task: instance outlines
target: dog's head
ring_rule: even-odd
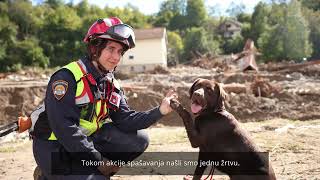
[[[217,82],[210,80],[199,78],[194,81],[194,82],[189,91],[191,102],[191,109],[192,113],[197,114],[199,114],[204,111],[211,111],[216,112],[224,109],[224,101],[227,95],[222,87],[222,85]]]

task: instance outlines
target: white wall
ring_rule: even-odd
[[[166,66],[167,64],[167,52],[165,38],[161,38],[163,39],[151,39],[137,40],[136,43],[136,47],[127,51],[123,57],[120,63],[120,67],[122,65],[132,65],[153,64],[162,64]],[[130,56],[134,57],[132,58],[134,59],[129,59]]]

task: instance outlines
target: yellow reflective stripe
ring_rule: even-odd
[[[84,84],[82,79],[79,83],[78,81],[84,76],[83,72],[82,72],[80,67],[77,62],[72,62],[63,67],[71,71],[74,76],[77,83],[76,96],[80,96],[82,92],[84,89]]]
[[[107,103],[105,101],[104,108],[104,114],[109,114],[108,108],[107,107]]]
[[[76,93],[76,97],[80,96],[84,90],[84,84],[83,80],[79,81],[77,84]]]
[[[79,81],[84,74],[82,73],[81,69],[78,64],[77,62],[72,62],[67,65],[63,67],[69,70],[73,73],[74,76],[76,81]]]
[[[98,116],[100,114],[101,106],[102,102],[101,104],[101,100],[100,100],[96,102],[96,115]]]
[[[57,140],[57,139],[54,133],[52,132],[49,138],[47,139],[50,140]]]
[[[106,122],[102,121],[97,122],[99,123],[99,128],[103,127],[101,126]]]
[[[98,121],[101,120],[97,117],[101,112],[102,101],[100,100],[95,103],[95,107],[96,115],[92,118],[91,122],[88,120],[80,119],[80,123],[79,128],[83,134],[89,136],[95,132],[98,128],[98,125],[100,129],[102,125],[106,123],[106,121]],[[76,81],[78,82],[77,84],[76,93],[76,97],[80,96],[85,89],[83,80],[81,79],[84,75],[81,70],[77,62],[73,62],[63,67],[71,71],[74,76]],[[89,102],[88,97],[89,99],[87,92],[84,96],[80,98],[76,98],[76,104],[82,104],[85,102]],[[105,104],[103,110],[101,118],[102,117],[110,112],[109,111],[109,110]],[[115,78],[114,81],[114,87],[120,90],[120,84]],[[53,132],[52,132],[48,140],[57,140],[57,139]]]
[[[92,122],[86,121],[88,120],[80,119],[80,126],[85,129],[86,132],[83,133],[86,134],[88,136],[89,136],[95,132],[97,130],[96,117],[95,117]]]
[[[97,129],[96,117],[95,117],[93,122],[90,122],[83,119],[80,119],[80,124],[79,128],[83,134],[86,134],[84,135],[89,136],[94,133]],[[52,132],[49,138],[47,139],[50,140],[57,140],[57,139],[54,133]],[[99,126],[100,128],[103,124],[103,122],[99,122]]]

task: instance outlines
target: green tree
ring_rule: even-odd
[[[147,16],[140,12],[138,8],[129,3],[123,8],[110,8],[106,9],[107,15],[109,17],[114,16],[118,17],[125,23],[129,24],[134,28],[144,28],[149,27],[148,22],[148,16]]]
[[[284,51],[284,42],[282,37],[285,33],[284,29],[282,25],[279,24],[271,27],[267,27],[263,33],[262,33],[258,40],[258,44],[262,53],[262,57],[261,57],[263,61],[280,61],[284,59],[281,59],[285,56]]]
[[[289,4],[283,5],[285,4],[273,5],[272,12],[277,12],[269,19],[270,25],[261,35],[258,41],[259,47],[261,47],[264,59],[267,60],[279,61],[280,60],[300,60],[305,57],[309,57],[312,53],[312,49],[311,45],[308,40],[309,36],[309,30],[308,25],[301,12],[301,7],[300,3],[296,0],[292,0]],[[280,14],[284,14],[284,16],[279,16]]]
[[[169,23],[168,29],[171,30],[178,30],[182,32],[184,32],[187,27],[187,21],[186,16],[178,14],[178,15],[173,16]]]
[[[171,11],[172,12],[175,14],[179,14],[184,15],[186,14],[186,10],[187,2],[186,0],[169,0],[165,1],[161,4],[160,11],[161,12]]]
[[[252,30],[251,25],[250,23],[243,22],[241,26],[241,35],[243,38],[245,40],[250,38],[251,40],[251,34]]]
[[[10,20],[8,14],[9,11],[8,4],[3,2],[0,2],[0,51],[0,71],[8,71],[13,64],[14,63],[9,61],[11,60],[8,60],[8,52],[14,45],[18,31],[18,26]]]
[[[168,65],[175,65],[179,63],[179,59],[182,54],[183,50],[183,42],[179,34],[175,32],[168,31]]]
[[[38,28],[37,23],[37,18],[33,7],[31,2],[30,1],[20,0],[14,0],[9,3],[8,4],[10,21],[14,22],[19,28],[19,32],[17,38],[20,40],[22,40],[28,36],[35,33]]]
[[[319,11],[320,9],[320,1],[318,0],[300,0],[300,1],[302,4],[304,6],[315,11]]]
[[[29,66],[37,66],[42,67],[44,68],[48,66],[49,61],[48,57],[44,56],[42,48],[39,45],[37,40],[33,38],[29,38],[31,39],[24,39],[26,40],[16,42],[15,46],[9,50],[9,54],[10,54],[8,58],[10,62],[12,62],[15,64],[19,64]]]
[[[58,8],[59,7],[64,5],[64,1],[62,0],[45,0],[44,3],[45,4],[54,9]]]
[[[251,30],[251,35],[249,35],[252,40],[257,44],[257,41],[261,34],[265,32],[269,25],[268,18],[271,10],[269,6],[266,3],[260,2],[255,6],[252,16],[250,28]]]
[[[237,15],[237,20],[242,24],[241,27],[241,36],[243,37],[243,41],[249,38],[251,38],[251,30],[252,32],[251,26],[252,18],[251,14],[243,13],[241,13]]]
[[[267,24],[270,26],[274,26],[280,23],[284,24],[286,15],[287,4],[286,3],[282,3],[278,4],[274,3],[269,6],[270,12],[267,19],[268,19]]]
[[[75,6],[75,8],[79,17],[83,17],[87,14],[90,13],[90,6],[88,2],[88,0],[82,0],[80,3]]]
[[[7,44],[5,43],[10,43],[12,44],[16,39],[16,38],[18,31],[18,27],[14,22],[10,21],[10,19],[8,15],[9,9],[7,4],[2,2],[0,2],[0,40],[0,45]]]
[[[80,18],[77,14],[75,10],[67,6],[60,6],[55,10],[49,13],[45,18],[45,22],[40,34],[41,41],[40,44],[44,49],[44,53],[50,58],[50,66],[64,65],[65,64],[74,58],[80,56],[81,51],[79,48],[79,43],[82,39],[84,35],[80,33],[80,29],[82,26],[82,22]]]
[[[140,12],[138,8],[134,6],[129,4],[124,8],[122,13],[119,16],[124,22],[129,24],[134,28],[145,28],[150,27],[148,24],[148,16],[147,16]],[[129,15],[131,16],[128,16]]]
[[[162,12],[159,12],[157,16],[156,16],[154,20],[153,25],[157,27],[168,27],[171,20],[175,15],[174,12],[170,11],[166,11]]]
[[[188,0],[187,3],[186,12],[186,16],[187,20],[186,22],[189,28],[190,27],[200,27],[205,21],[207,17],[207,12],[203,0]]]
[[[309,40],[312,44],[313,49],[312,58],[317,59],[319,59],[320,57],[320,25],[319,27],[320,21],[320,11],[314,11],[307,9],[304,14],[309,23],[310,33]]]
[[[307,22],[304,18],[301,11],[301,4],[300,2],[296,0],[292,0],[288,5],[287,11],[286,14],[285,29],[286,27],[287,32],[284,37],[284,50],[286,54],[286,58],[291,59],[300,60],[305,57],[309,57],[310,56],[312,52],[312,48],[310,43],[309,42],[309,37],[310,31]]]
[[[240,52],[243,50],[244,42],[244,38],[239,34],[234,37],[230,39],[226,39],[223,45],[223,49],[225,54],[235,53]]]
[[[97,19],[106,17],[110,16],[108,14],[108,12],[112,11],[111,8],[106,7],[103,9],[99,8],[98,6],[92,5],[89,7],[88,13],[84,14],[83,15],[81,18],[82,24],[80,28],[79,29],[79,39],[84,38],[84,37],[87,32],[89,28]],[[78,11],[77,9],[77,13],[79,13]]]
[[[186,27],[185,24],[185,18],[186,4],[186,0],[167,0],[169,1],[164,1],[160,6],[160,10],[157,15],[154,19],[155,19],[153,23],[156,26],[164,26],[173,31],[176,30],[182,30]]]
[[[214,39],[211,33],[209,33],[203,28],[194,27],[192,28],[187,30],[184,41],[184,53],[183,57],[184,61],[188,61],[194,58],[196,58],[202,55],[208,54],[213,55],[219,54],[221,51],[219,48],[219,42],[215,40]]]
[[[244,13],[239,13],[236,17],[237,20],[242,23],[250,23],[252,18],[252,14]]]

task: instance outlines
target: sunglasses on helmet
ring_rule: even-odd
[[[130,48],[133,48],[135,45],[135,37],[134,32],[131,26],[130,26],[126,24],[118,24],[113,26],[112,26],[107,30],[106,34],[107,34],[113,38],[121,41],[126,40],[128,41]]]
[[[108,34],[113,37],[120,40],[124,40],[128,38],[133,35],[134,35],[134,33],[132,27],[126,24],[119,24],[112,26],[107,30],[107,34]]]

